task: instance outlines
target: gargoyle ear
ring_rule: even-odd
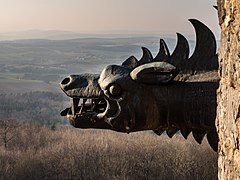
[[[179,72],[176,67],[168,63],[164,62],[154,62],[150,63],[144,64],[132,70],[130,74],[131,78],[135,81],[140,82],[138,83],[151,84],[155,85],[158,84],[167,83],[176,77],[176,76]]]

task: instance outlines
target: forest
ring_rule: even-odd
[[[66,122],[60,115],[61,110],[65,109],[64,103],[67,103],[63,96],[59,94],[51,92],[37,91],[32,92],[16,93],[0,93],[0,118],[8,118],[15,119],[19,121],[29,122],[47,125],[50,126],[56,124],[66,124]]]

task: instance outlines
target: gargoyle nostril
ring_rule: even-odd
[[[67,77],[63,80],[62,80],[61,84],[64,85],[68,84],[71,80],[70,77]]]

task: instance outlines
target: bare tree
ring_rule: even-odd
[[[17,120],[11,119],[0,119],[0,139],[3,144],[5,148],[8,148],[10,142],[14,140],[15,137],[16,139],[18,124],[16,121]]]

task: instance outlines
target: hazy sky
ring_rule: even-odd
[[[217,34],[219,30],[218,26],[217,11],[211,6],[216,5],[216,0],[0,0],[0,32],[9,32],[31,30],[63,30],[87,33],[99,33],[106,32],[119,33],[123,32],[154,33],[178,32],[191,33],[193,29],[187,20],[189,18],[196,18],[202,21],[206,24]]]

